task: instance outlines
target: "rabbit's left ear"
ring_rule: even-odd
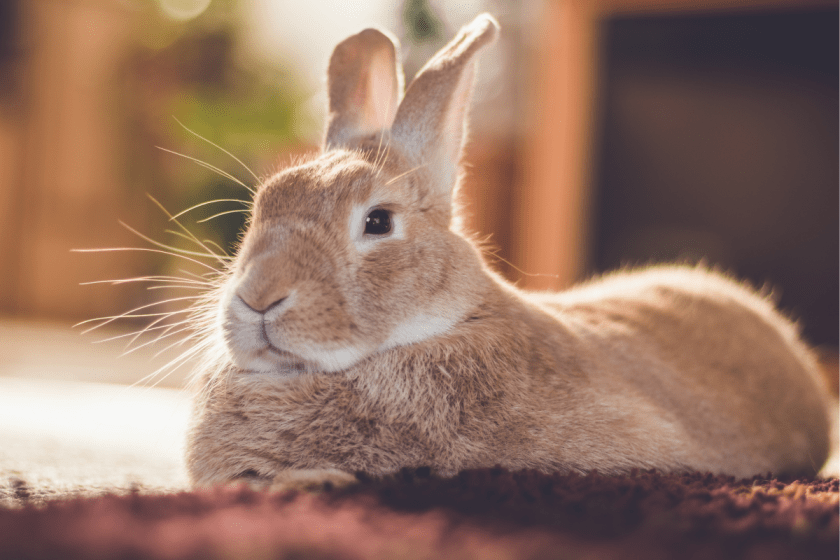
[[[437,184],[433,187],[446,196],[451,196],[451,191],[455,184],[466,126],[466,116],[470,101],[474,69],[474,57],[478,50],[495,39],[499,26],[495,19],[488,14],[483,14],[461,29],[457,36],[431,59],[419,72],[410,85],[398,110],[391,131],[393,140],[401,145],[418,163],[435,171],[433,179]]]
[[[403,79],[402,68],[398,60],[399,43],[396,39],[376,29],[367,29],[346,39],[336,46],[330,60],[328,72],[329,117],[324,149],[341,146],[351,146],[353,140],[359,137],[389,129],[393,121],[403,91]]]

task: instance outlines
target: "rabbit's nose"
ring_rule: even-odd
[[[239,293],[238,297],[246,306],[257,313],[264,314],[281,305],[288,298],[287,296],[281,297],[267,304],[259,300],[248,301],[250,300]]]
[[[257,313],[264,314],[284,303],[289,306],[291,297],[295,290],[295,280],[289,268],[278,265],[276,258],[265,257],[254,259],[245,266],[241,276],[237,281],[234,293],[246,306]]]

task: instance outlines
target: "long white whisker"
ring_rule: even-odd
[[[386,127],[384,123],[380,130],[380,136],[376,154],[374,161],[374,168],[378,174],[380,173],[386,161],[386,155],[381,152],[382,148],[383,140],[385,136]],[[390,97],[386,109],[386,114],[390,114],[392,100]],[[380,154],[383,158],[381,162],[382,167],[380,167]],[[398,84],[398,89],[402,90],[402,85]],[[390,146],[388,145],[386,145],[386,149]]]
[[[229,256],[228,252],[217,243],[212,240],[208,239],[206,239],[202,241],[209,245],[215,246],[220,252],[221,254],[226,255],[226,258],[234,258]]]
[[[132,384],[128,387],[133,387],[145,382],[145,381],[153,379],[163,372],[169,370],[165,375],[156,381],[155,385],[160,383],[180,368],[203,349],[202,345],[197,345],[184,352],[161,367]]]
[[[205,239],[198,243],[194,237],[191,237],[177,231],[167,229],[165,232],[182,238],[192,243],[196,243],[202,246],[211,245],[217,249],[220,253],[215,253],[220,259],[231,260],[235,257],[230,256],[224,248],[223,248],[217,243],[209,239]]]
[[[229,214],[238,213],[246,213],[250,211],[249,209],[238,209],[236,210],[232,210],[218,213],[212,216],[197,221],[197,223],[203,223],[218,217]]]
[[[180,258],[202,266],[214,272],[218,272],[217,269],[203,262],[193,259],[181,254],[173,253],[174,252],[147,248],[127,247],[120,247],[116,248],[105,248],[83,249],[71,249],[72,252],[88,253],[101,252],[133,251],[150,252],[167,255]]]
[[[385,186],[389,185],[401,178],[420,169],[427,166],[425,165],[427,164],[422,164],[399,175],[391,179],[387,182],[386,181]]]
[[[151,199],[176,225],[202,248],[208,253],[216,254],[212,250],[195,237],[195,235],[187,228],[171,215],[162,204],[148,193],[147,192],[147,197]],[[219,258],[221,264],[225,263]]]
[[[197,274],[191,271],[184,269],[179,269],[179,273],[180,272],[193,277],[201,281],[207,282],[206,278],[202,275]],[[216,275],[220,275],[222,273],[218,270],[214,269],[212,273],[204,273],[208,275],[212,274]]]
[[[149,325],[145,327],[140,331],[121,334],[98,340],[93,341],[94,344],[102,344],[130,337],[137,337],[140,335],[152,332],[152,331],[169,328],[173,325],[175,326],[190,323],[189,319],[175,323],[152,326],[165,319],[165,317],[161,317]]]
[[[197,137],[220,150],[232,158],[241,165],[244,169],[248,171],[255,180],[259,183],[260,179],[253,171],[238,158],[228,151],[214,143],[208,139],[202,136],[188,128],[177,119],[178,118],[173,117],[176,121],[180,125],[186,130]]]
[[[253,205],[251,202],[239,199],[216,199],[197,204],[174,215],[171,219],[175,219],[195,209],[211,204],[222,202],[234,202],[241,203],[249,207]]]
[[[150,291],[152,290],[169,289],[174,289],[197,290],[207,290],[207,286],[195,285],[169,284],[149,286],[146,289]]]
[[[152,344],[155,344],[166,338],[191,330],[191,327],[187,326],[177,330],[170,332],[166,330],[154,339],[129,349],[122,353],[120,357],[128,355],[136,351]],[[168,326],[169,330],[177,325],[173,324]],[[156,357],[160,355],[160,352],[154,355]]]
[[[142,239],[156,246],[182,254],[199,257],[217,259],[222,259],[226,257],[218,255],[214,252],[204,253],[182,249],[164,244],[146,236],[132,228],[122,221],[118,220],[119,224]]]
[[[229,255],[217,244],[209,240],[199,241],[193,236],[187,235],[177,231],[166,229],[164,232],[181,238],[191,243],[197,244],[201,247],[207,247],[206,243],[214,245],[218,250],[219,248],[220,253],[212,252],[213,258],[222,261],[230,260],[234,258]],[[224,265],[224,262],[219,263]]]
[[[76,327],[93,322],[106,319],[104,322],[84,331],[83,334],[85,334],[121,318],[124,318],[129,316],[136,317],[141,315],[131,315],[138,311],[165,304],[180,301],[199,299],[200,296],[183,296],[168,299],[140,306],[119,315],[82,321],[73,326]],[[174,314],[191,310],[187,309],[178,311],[168,312]]]
[[[174,323],[167,323],[159,327],[156,325],[173,317],[173,315],[165,315],[156,319],[150,323],[143,329],[135,334],[135,335],[127,344],[126,348],[130,348],[138,339],[143,334],[151,330],[155,330],[158,328],[165,328],[171,325],[178,325],[187,323],[191,320],[189,317],[183,321],[179,321]]]
[[[173,282],[181,284],[190,284],[198,286],[209,287],[214,285],[209,282],[183,278],[175,276],[146,276],[140,277],[83,282],[79,285],[89,285],[102,284],[119,285],[127,283],[142,282]]]
[[[193,337],[189,336],[174,342],[168,345],[159,351],[154,354],[155,359],[156,358],[175,347],[180,346],[191,340]],[[185,328],[180,330],[173,333],[167,335],[168,336],[189,330],[189,326]],[[160,338],[165,338],[164,336]]]
[[[201,166],[213,171],[226,178],[238,184],[247,190],[252,194],[256,194],[256,191],[232,175],[215,166],[202,161],[196,158],[158,146],[156,146],[158,149],[193,161]]]
[[[107,316],[86,320],[76,324],[74,327],[95,321],[103,321],[106,319],[135,318],[159,317],[162,316],[170,316],[182,313],[192,312],[192,309],[184,309],[176,311],[156,313],[138,314],[128,314],[117,316]]]

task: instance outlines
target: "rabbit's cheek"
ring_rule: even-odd
[[[382,351],[401,346],[415,344],[446,333],[461,319],[456,313],[445,315],[435,315],[427,313],[421,313],[400,323],[392,330],[387,340],[377,350]]]
[[[279,320],[266,324],[268,338],[274,345],[290,352],[309,363],[324,371],[336,371],[346,369],[368,356],[375,347],[365,341],[360,332],[360,328],[346,310],[348,305],[336,286],[321,286],[310,291],[300,289],[297,300]]]

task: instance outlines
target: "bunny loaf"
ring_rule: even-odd
[[[499,27],[492,17],[481,14],[421,69],[404,93],[397,41],[381,31],[368,28],[337,45],[328,68],[329,117],[322,154],[265,180],[257,191],[248,230],[205,321],[214,324],[214,354],[202,372],[186,456],[193,483],[207,485],[243,479],[271,482],[303,473],[391,473],[403,467],[427,466],[440,475],[452,475],[463,469],[498,465],[511,470],[622,473],[634,468],[707,471],[743,476],[765,473],[816,473],[827,457],[830,400],[813,357],[794,325],[775,310],[771,302],[745,286],[700,267],[663,266],[612,274],[561,293],[529,293],[514,287],[489,269],[476,245],[460,231],[453,206],[477,52],[495,38]]]

